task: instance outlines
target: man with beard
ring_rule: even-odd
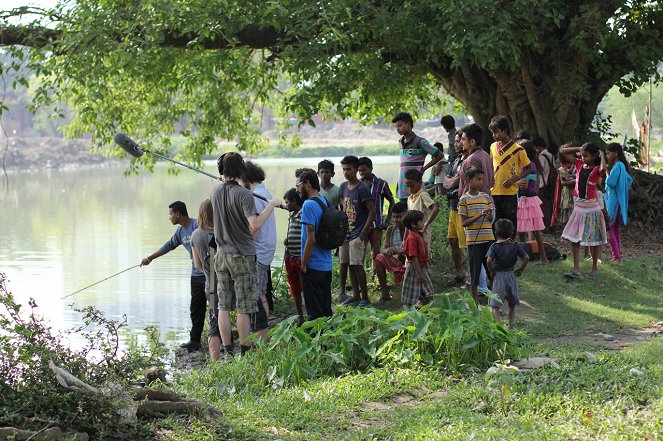
[[[317,174],[313,169],[298,169],[296,173],[296,190],[305,200],[302,207],[301,223],[303,227],[301,231],[301,277],[303,294],[309,320],[313,320],[319,317],[328,317],[332,315],[331,300],[332,262],[332,250],[323,248],[316,242],[316,238],[323,214],[323,209],[317,201],[312,198],[317,198],[322,204],[328,207],[329,203],[325,198],[319,195],[320,186]]]

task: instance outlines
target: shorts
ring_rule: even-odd
[[[450,209],[449,214],[448,226],[448,230],[447,239],[458,239],[459,248],[463,249],[467,248],[466,234],[458,211]]]
[[[218,305],[220,310],[229,311],[236,309],[238,313],[250,314],[257,311],[257,302],[259,298],[258,291],[258,284],[256,270],[256,259],[255,255],[246,256],[246,255],[217,252],[216,259],[216,265],[218,280]]]
[[[302,292],[301,273],[301,256],[292,257],[294,256],[285,256],[285,267],[286,275],[290,288],[290,295],[293,297],[300,297]]]
[[[346,242],[339,248],[339,260],[341,264],[348,264],[353,266],[358,265],[363,265],[366,246],[366,242],[359,237]]]
[[[514,271],[496,271],[492,286],[492,291],[500,297],[500,300],[490,299],[490,307],[499,308],[506,301],[511,306],[520,304],[517,278]]]
[[[256,270],[258,286],[258,293],[263,300],[264,298],[265,300],[269,285],[269,280],[271,277],[271,269],[269,265],[265,265],[258,262],[256,262]]]

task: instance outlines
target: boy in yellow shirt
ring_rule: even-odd
[[[406,171],[404,176],[405,180],[405,185],[410,193],[407,200],[408,211],[414,210],[421,211],[424,215],[424,227],[422,232],[427,243],[431,244],[431,237],[430,226],[439,212],[439,206],[425,190],[422,185],[422,172],[416,169],[411,169]]]

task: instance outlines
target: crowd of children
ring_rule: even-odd
[[[338,302],[343,305],[365,307],[370,305],[365,265],[367,248],[370,243],[371,272],[379,282],[381,304],[393,300],[387,278],[391,272],[395,285],[401,285],[401,304],[418,308],[428,303],[435,292],[430,270],[431,227],[439,212],[438,198],[445,194],[449,208],[448,237],[455,272],[454,283],[465,283],[477,304],[489,305],[496,321],[500,321],[503,303],[508,305],[508,326],[513,327],[519,296],[517,280],[523,273],[530,259],[521,244],[529,241],[541,265],[548,263],[542,232],[563,227],[562,237],[571,243],[574,267],[563,276],[580,279],[580,248],[588,248],[593,265],[584,277],[596,279],[603,245],[609,243],[613,261],[622,261],[620,228],[627,223],[628,195],[632,182],[629,165],[619,144],[608,144],[605,154],[596,144],[587,143],[578,148],[567,144],[558,149],[547,148],[542,137],[530,142],[524,132],[514,142],[506,116],[495,116],[489,126],[493,141],[488,152],[482,148],[483,128],[474,123],[457,130],[453,118],[447,115],[442,121],[449,135],[448,161],[444,161],[443,144],[433,145],[414,133],[412,116],[403,112],[392,119],[400,138],[400,170],[395,199],[388,183],[374,174],[371,158],[348,155],[340,161],[345,182],[334,185],[335,163],[326,159],[319,162],[317,169],[297,169],[297,185],[282,196],[289,213],[285,249],[284,268],[300,324],[306,320],[304,305],[309,319],[331,314],[331,249],[321,244],[323,219],[329,210],[340,210],[348,224],[345,240],[336,250],[340,264]],[[267,338],[269,311],[272,307],[270,267],[276,247],[276,226],[272,209],[278,205],[264,185],[265,173],[258,165],[246,160],[240,176],[226,176],[218,191],[231,192],[234,180],[254,194],[253,208],[238,204],[238,212],[244,211],[249,222],[251,252],[255,254],[255,305],[242,305],[249,313],[251,329],[261,338]],[[207,247],[216,229],[218,233],[214,195],[200,206],[198,230],[192,235],[194,265],[206,275],[205,292],[211,297],[217,292],[209,262],[215,252]],[[222,342],[225,352],[232,350],[227,343],[227,304],[218,309],[210,297],[210,349],[218,359]],[[433,171],[427,185],[423,178],[427,168]],[[351,289],[345,286],[348,273]],[[381,237],[386,229],[384,245]],[[516,269],[518,259],[523,263]]]
[[[449,134],[448,156],[452,161],[444,161],[444,144],[432,144],[414,133],[412,116],[400,112],[392,121],[400,138],[400,171],[395,200],[387,182],[373,175],[373,164],[370,158],[348,155],[340,161],[346,181],[339,186],[333,185],[334,165],[330,160],[320,161],[318,168],[322,195],[346,214],[349,224],[347,240],[340,248],[339,304],[363,306],[370,305],[364,264],[367,245],[371,246],[371,265],[380,287],[380,304],[393,299],[386,277],[392,273],[395,285],[401,285],[402,305],[419,307],[429,302],[434,291],[430,269],[431,226],[440,210],[435,195],[446,195],[449,207],[448,238],[455,270],[454,283],[465,283],[477,303],[490,305],[496,320],[500,320],[502,304],[508,304],[508,325],[513,326],[516,306],[519,302],[517,278],[521,276],[530,258],[521,244],[529,241],[540,266],[549,263],[542,233],[550,231],[553,226],[563,227],[562,237],[570,241],[574,259],[573,269],[563,275],[570,278],[580,278],[580,248],[587,247],[592,257],[592,268],[585,276],[592,279],[598,276],[598,265],[603,245],[609,243],[614,262],[621,260],[620,225],[625,225],[628,206],[628,190],[632,182],[627,162],[619,144],[608,144],[607,156],[594,144],[588,143],[580,147],[564,146],[558,150],[548,148],[541,137],[530,140],[524,131],[513,141],[508,121],[504,116],[494,116],[489,125],[493,141],[488,152],[482,148],[483,132],[479,124],[470,124],[457,130],[453,118],[447,115],[442,119]],[[346,273],[350,273],[351,296],[346,293]],[[423,174],[429,167],[432,171],[430,180],[424,183]],[[288,269],[288,279],[296,285],[296,274]],[[303,320],[301,303],[297,303],[299,319]],[[293,213],[301,205],[287,203]],[[294,213],[289,224],[289,238],[293,227]],[[382,248],[382,233],[386,229],[385,246]],[[493,294],[488,302],[487,294],[489,285]],[[606,187],[602,194],[598,189],[602,184]],[[465,262],[470,274],[466,280]],[[523,263],[516,269],[519,258]]]

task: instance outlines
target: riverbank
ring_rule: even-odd
[[[4,144],[0,144],[0,158],[3,162],[5,171],[64,170],[118,165],[122,162],[116,158],[111,158],[90,152],[88,140],[67,140],[59,138],[29,138],[9,137]]]

